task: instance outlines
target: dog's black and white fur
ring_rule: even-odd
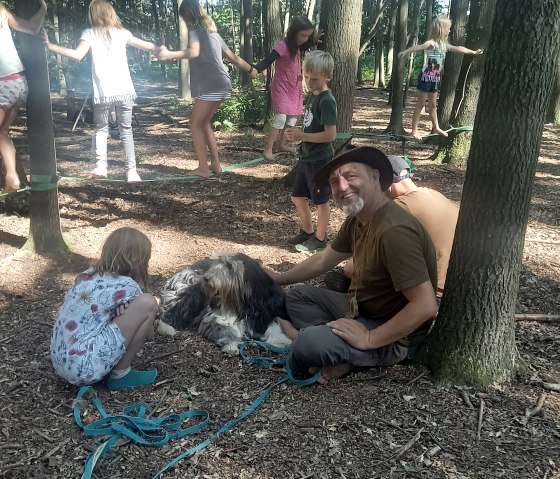
[[[159,324],[158,330],[161,334],[174,335],[176,331],[196,326],[203,337],[218,344],[224,352],[235,354],[245,336],[262,340],[272,345],[282,347],[292,343],[283,333],[274,318],[278,316],[285,317],[284,296],[283,290],[270,278],[257,261],[242,253],[219,255],[209,259],[205,259],[181,270],[168,280],[161,293],[162,299],[162,319]]]

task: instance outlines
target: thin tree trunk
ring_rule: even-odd
[[[425,34],[424,41],[426,41],[430,38],[432,22],[433,20],[433,8],[434,0],[426,0],[426,6],[425,29]]]
[[[560,125],[560,58],[558,58],[555,79],[553,90],[550,101],[546,119],[546,123],[552,123]]]
[[[59,94],[63,96],[67,96],[67,79],[68,61],[67,57],[56,54],[57,77],[59,86]],[[61,45],[61,25],[62,23],[58,14],[58,7],[57,2],[54,2],[51,10],[52,12],[52,18],[56,43]],[[62,3],[62,9],[64,9],[64,0]]]
[[[392,77],[393,65],[393,61],[395,45],[395,34],[397,19],[399,0],[391,0],[390,14],[389,19],[389,29],[388,33],[387,54],[387,76]]]
[[[442,129],[448,129],[454,100],[455,92],[463,58],[463,54],[451,53],[445,59],[438,106],[438,121]],[[452,25],[449,41],[452,45],[461,46],[465,44],[466,34],[467,11],[469,4],[469,0],[451,0],[450,8]]]
[[[410,36],[408,41],[407,48],[415,45],[418,43],[419,29],[420,15],[420,11],[423,5],[424,0],[414,0],[414,5],[412,17],[411,21],[412,29]],[[403,101],[406,105],[406,99],[408,92],[409,87],[413,81],[414,65],[415,53],[410,53],[408,63],[407,78],[405,84],[404,94]]]
[[[233,43],[232,48],[234,49],[231,51],[237,52],[237,32],[235,18],[235,11],[233,3],[233,0],[229,1],[230,10],[230,14],[231,24]]]
[[[380,28],[381,20],[383,16],[383,0],[377,0],[376,7],[373,14],[373,22],[369,30],[364,37],[362,42],[360,46],[359,55],[361,56],[372,40],[376,35],[378,28]]]
[[[375,68],[374,87],[384,88],[386,86],[385,81],[385,75],[384,52],[383,44],[384,40],[384,32],[382,28],[379,28],[377,32],[376,44],[375,49]]]
[[[241,35],[240,56],[251,65],[253,61],[253,45],[252,41],[253,31],[253,5],[252,0],[241,0],[241,12],[240,16],[241,22]],[[252,82],[250,75],[246,72],[242,72],[242,86],[249,86]]]
[[[523,248],[545,116],[560,47],[560,2],[556,0],[498,0],[496,7],[473,136],[464,185],[461,206],[442,304],[434,330],[424,343],[419,355],[421,360],[431,369],[437,382],[447,384],[483,385],[512,381],[522,365],[515,343],[514,313],[523,257]],[[526,28],[537,24],[540,28]]]
[[[190,84],[190,68],[189,61],[185,59],[179,61],[180,72],[179,83],[179,96],[183,99],[187,100],[192,98]],[[179,48],[184,51],[188,46],[188,28],[183,18],[179,16],[178,19],[178,34]],[[178,6],[179,7],[183,0],[179,0]]]
[[[68,249],[63,239],[60,224],[57,184],[56,180],[57,172],[52,113],[46,52],[40,35],[32,36],[18,32],[18,37],[21,38],[21,58],[24,65],[29,89],[27,104],[27,122],[30,163],[31,183],[38,188],[31,192],[30,213],[30,233],[24,249],[40,253],[59,253]],[[29,18],[38,10],[38,3],[34,0],[20,0],[16,5],[16,14],[23,18]]]
[[[153,19],[156,32],[157,43],[164,43],[165,41],[162,35],[161,23],[158,11],[158,7],[155,0],[151,0],[150,4],[151,6],[151,11]],[[167,78],[166,62],[159,62],[162,75],[162,79],[165,81]]]
[[[454,125],[472,125],[475,118],[486,58],[487,54],[480,56],[464,56],[456,92],[451,121]],[[467,28],[467,47],[474,50],[480,48],[486,50],[491,31],[495,8],[496,0],[472,0]],[[449,163],[460,168],[465,168],[471,142],[471,133],[450,131],[448,139],[440,138],[440,145],[432,158],[436,163]]]
[[[362,10],[362,0],[323,0],[322,8],[321,23],[325,33],[322,47],[333,56],[335,66],[333,78],[329,85],[336,99],[338,107],[337,129],[341,132],[351,131],[356,76],[358,64],[358,55],[360,44],[360,30]],[[340,19],[345,19],[344,23]]]
[[[404,94],[403,90],[404,74],[403,62],[398,59],[397,55],[394,55],[393,70],[391,78],[391,112],[390,123],[385,131],[396,134],[404,134],[403,119],[403,102]],[[395,46],[396,52],[406,50],[408,14],[408,0],[399,0],[398,5],[398,21],[396,31]]]

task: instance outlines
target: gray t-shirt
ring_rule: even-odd
[[[231,79],[225,66],[222,59],[225,52],[230,50],[218,33],[200,29],[189,31],[189,44],[196,43],[200,43],[200,52],[198,57],[190,60],[190,79],[192,96],[196,98],[200,96],[215,93],[227,92],[231,91]]]

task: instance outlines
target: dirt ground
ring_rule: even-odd
[[[448,390],[435,387],[423,367],[412,363],[355,374],[333,385],[302,388],[287,384],[277,387],[255,413],[202,452],[182,462],[164,477],[207,479],[455,478],[560,478],[560,394],[544,390],[542,382],[560,383],[560,324],[524,321],[517,324],[517,343],[522,356],[530,363],[530,374],[520,382],[481,390],[456,387]],[[29,219],[8,212],[0,199],[0,476],[7,478],[80,478],[85,458],[103,439],[83,437],[70,411],[78,390],[55,376],[49,358],[50,333],[66,287],[97,253],[104,238],[117,227],[134,226],[149,234],[154,246],[150,268],[155,292],[179,267],[219,251],[245,252],[277,270],[284,270],[304,258],[287,247],[284,240],[298,230],[288,191],[276,181],[289,171],[295,158],[280,156],[276,160],[238,168],[210,181],[149,182],[132,186],[122,183],[61,182],[59,195],[62,230],[72,252],[62,258],[20,257],[18,251],[27,239]],[[281,374],[247,366],[188,331],[171,338],[159,336],[144,348],[135,366],[156,367],[160,373],[155,386],[112,394],[99,384],[95,388],[109,414],[141,400],[156,406],[155,416],[196,408],[210,411],[210,426],[195,435],[157,449],[124,444],[97,466],[94,478],[149,478],[176,455],[201,441],[238,414]],[[560,210],[560,128],[546,126],[529,222],[517,310],[522,313],[560,314]],[[197,165],[185,118],[174,110],[174,89],[140,86],[134,133],[143,179],[169,178]],[[90,127],[81,123],[73,134],[62,99],[55,97],[54,110],[60,175],[83,176],[90,170]],[[464,172],[427,162],[432,147],[410,144],[408,153],[418,167],[417,184],[432,187],[459,202]],[[387,93],[367,88],[356,90],[355,130],[381,129],[388,123]],[[264,140],[262,132],[217,133],[224,167],[257,158]],[[111,178],[125,179],[117,136],[109,144]],[[23,117],[16,126],[16,142],[23,161],[27,160]],[[394,155],[401,152],[399,143],[375,141],[375,145]],[[343,213],[333,206],[331,237],[343,220]],[[405,127],[409,128],[412,102],[408,103]],[[545,393],[541,410],[530,414]],[[84,421],[95,419],[90,411]]]

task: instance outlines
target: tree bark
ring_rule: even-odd
[[[370,43],[372,39],[376,36],[377,31],[380,26],[380,23],[383,16],[383,0],[377,0],[376,8],[373,15],[373,22],[369,30],[365,36],[360,46],[359,55],[361,56]]]
[[[17,37],[21,38],[21,59],[25,67],[25,72],[29,88],[27,103],[27,121],[31,182],[36,188],[31,192],[30,211],[30,233],[24,249],[38,253],[60,253],[67,250],[61,231],[58,201],[56,154],[55,148],[52,113],[46,52],[40,35],[33,36],[19,32]],[[34,0],[20,0],[16,6],[16,14],[23,18],[29,18],[38,10],[38,3]]]
[[[156,5],[156,0],[151,0],[150,3],[152,16],[156,33],[157,42],[160,44],[165,43],[165,39],[163,38],[159,13],[157,3]],[[166,62],[159,62],[163,80],[166,80],[167,78]]]
[[[461,207],[443,300],[434,330],[424,343],[419,356],[432,371],[437,381],[446,384],[486,385],[513,380],[522,365],[515,343],[514,313],[523,256],[523,245],[529,214],[531,197],[547,107],[560,46],[560,0],[497,0],[496,8],[480,95],[480,100],[466,174]],[[527,25],[539,26],[527,29]]]
[[[351,130],[354,99],[355,82],[358,64],[358,55],[360,43],[362,5],[362,0],[323,0],[322,4],[321,25],[325,32],[321,46],[333,56],[335,66],[333,78],[329,85],[336,99],[338,107],[337,130],[343,132]]]
[[[67,96],[67,81],[68,59],[60,55],[55,55],[56,59],[57,72],[57,76],[59,87],[59,94],[63,96]],[[51,11],[52,20],[54,29],[54,34],[57,44],[61,45],[61,29],[62,23],[58,14],[58,7],[57,2],[54,2]],[[64,0],[61,6],[64,10]]]
[[[385,79],[384,49],[384,33],[383,28],[378,28],[377,33],[375,51],[375,75],[373,85],[375,87],[383,88],[386,86]]]
[[[241,0],[240,5],[241,9],[240,14],[241,23],[240,36],[240,56],[251,65],[253,61],[253,44],[252,40],[253,32],[253,5],[252,0]],[[251,78],[248,72],[242,72],[241,78],[242,78],[242,86],[249,86],[252,82]]]
[[[404,93],[403,89],[404,77],[404,68],[403,61],[399,60],[396,54],[394,56],[393,67],[393,71],[391,79],[391,113],[390,122],[386,130],[388,132],[400,135],[405,133],[403,125],[403,105]],[[398,5],[398,20],[395,39],[395,49],[398,52],[406,50],[408,14],[408,0],[399,0]]]
[[[430,38],[432,22],[433,20],[433,8],[434,0],[426,0],[426,7],[425,30],[425,34],[424,41],[426,41]]]
[[[556,72],[554,85],[553,90],[550,101],[546,119],[546,123],[552,123],[560,125],[560,57],[557,62]]]
[[[397,21],[398,10],[399,0],[391,0],[390,8],[389,23],[388,37],[387,50],[387,76],[392,78],[393,65],[393,61],[395,45],[395,33]]]
[[[454,100],[455,92],[464,54],[452,53],[447,55],[445,60],[438,105],[438,121],[442,129],[448,129]],[[450,18],[452,22],[451,31],[449,41],[452,45],[461,46],[465,44],[467,15],[469,0],[452,0],[450,6]]]
[[[413,12],[411,20],[412,30],[408,39],[407,48],[416,45],[418,42],[419,31],[420,11],[425,0],[414,0],[413,7]],[[406,103],[406,99],[409,87],[414,80],[413,78],[415,53],[410,53],[408,60],[408,66],[404,92],[403,103]]]
[[[185,59],[179,60],[179,95],[181,99],[189,100],[192,98],[190,84],[190,68],[189,61]],[[188,46],[188,27],[182,17],[178,16],[178,40],[180,49],[185,50]],[[173,0],[177,5],[178,8],[183,0]]]

